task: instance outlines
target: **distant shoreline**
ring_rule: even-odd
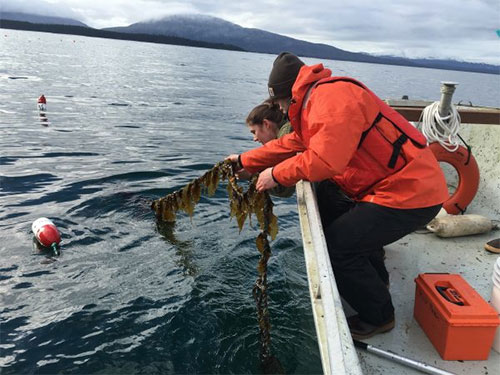
[[[219,43],[212,43],[192,40],[178,37],[148,34],[137,34],[116,32],[96,29],[89,27],[54,24],[37,24],[23,21],[19,21],[0,19],[0,28],[7,29],[11,29],[29,31],[35,31],[60,34],[94,37],[109,39],[134,41],[185,46],[238,51],[246,51],[238,46]]]
[[[218,43],[198,41],[186,38],[154,34],[138,33],[129,33],[97,29],[90,27],[72,25],[35,23],[23,21],[19,21],[4,19],[0,19],[0,28],[9,29],[44,32],[59,34],[76,35],[109,39],[134,41],[152,43],[194,47],[256,53],[270,53],[256,50],[247,50],[231,44]],[[500,67],[495,65],[476,63],[457,62],[449,60],[417,59],[406,59],[397,57],[389,56],[378,57],[369,55],[378,61],[365,61],[354,58],[329,57],[321,56],[317,54],[299,54],[303,57],[321,58],[341,61],[364,62],[376,64],[413,67],[477,73],[500,75]]]

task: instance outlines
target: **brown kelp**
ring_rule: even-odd
[[[151,206],[155,212],[158,220],[168,222],[175,222],[177,211],[182,210],[192,217],[195,205],[199,202],[202,192],[206,192],[210,197],[214,194],[221,181],[227,181],[227,188],[230,204],[230,216],[236,218],[240,233],[246,220],[250,221],[253,213],[256,217],[261,231],[256,239],[256,246],[261,255],[257,266],[258,277],[253,288],[253,295],[256,301],[261,345],[260,352],[261,367],[264,373],[285,373],[277,358],[271,355],[270,346],[270,329],[267,288],[267,265],[271,252],[268,236],[274,241],[278,232],[277,218],[272,211],[273,204],[267,192],[259,192],[256,188],[257,175],[253,177],[246,192],[238,185],[233,165],[228,159],[218,163],[201,177],[193,180],[183,188],[154,201]]]

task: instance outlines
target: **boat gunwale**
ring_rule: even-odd
[[[303,242],[304,256],[305,257],[312,308],[324,374],[338,374],[361,375],[362,371],[358,356],[348,327],[342,304],[329,258],[326,242],[324,235],[314,190],[311,183],[306,181],[299,181],[296,186],[297,203]]]

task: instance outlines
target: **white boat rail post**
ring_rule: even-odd
[[[456,87],[459,84],[456,82],[441,82],[441,95],[440,102],[438,108],[438,112],[441,117],[445,117],[449,115],[452,103],[452,97]]]
[[[347,323],[342,304],[335,280],[329,257],[318,208],[314,192],[311,183],[301,180],[296,186],[297,200],[309,286],[315,324],[324,374],[347,375],[361,375],[362,373],[359,361]]]
[[[452,97],[458,84],[457,82],[441,82],[441,86],[440,90],[441,94],[440,101],[438,105],[438,113],[442,120],[448,124],[451,117]],[[441,127],[437,122],[435,125],[437,130],[442,134],[447,131]]]

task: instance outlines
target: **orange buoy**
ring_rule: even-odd
[[[42,111],[45,111],[46,109],[46,99],[44,95],[42,94],[38,99],[38,109]]]
[[[456,190],[443,205],[448,214],[457,214],[464,213],[467,207],[476,195],[479,185],[479,181],[480,175],[478,165],[474,157],[467,148],[461,146],[454,152],[449,152],[437,142],[433,142],[429,146],[438,161],[448,163],[454,167],[458,175],[459,180]]]

